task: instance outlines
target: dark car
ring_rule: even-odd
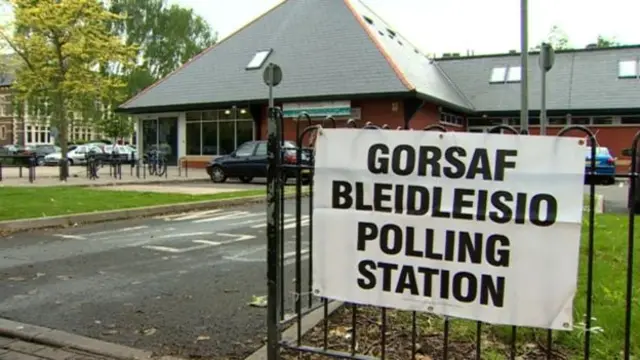
[[[206,168],[207,173],[214,183],[221,183],[225,181],[229,178],[237,178],[246,183],[250,182],[255,178],[263,178],[267,176],[268,157],[267,156],[267,140],[261,141],[251,141],[243,144],[230,154],[213,158]],[[284,140],[282,148],[283,153],[282,158],[285,165],[295,165],[297,162],[297,148],[294,142]],[[300,164],[306,166],[311,166],[313,163],[313,152],[309,149],[301,149],[301,159]],[[283,181],[286,182],[288,178],[296,178],[296,168],[293,166],[282,171]],[[301,174],[303,184],[308,184],[311,179],[312,173],[311,169],[302,169]]]
[[[43,144],[41,145],[30,145],[23,147],[18,148],[17,155],[31,156],[35,157],[37,166],[44,165],[45,161],[44,161],[46,156],[53,153],[60,152],[60,148],[56,146],[52,145]]]

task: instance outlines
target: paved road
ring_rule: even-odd
[[[265,309],[247,306],[253,296],[266,295],[266,222],[264,205],[247,207],[223,209],[149,219],[89,226],[80,228],[18,234],[0,241],[0,290],[4,297],[0,305],[0,316],[15,320],[53,328],[167,354],[220,358],[244,355],[260,346],[265,335]],[[288,202],[286,208],[285,242],[287,311],[291,311],[294,297],[295,228],[294,203]],[[306,258],[308,249],[308,203],[304,200],[303,245]],[[304,261],[304,280],[307,276],[308,261]]]

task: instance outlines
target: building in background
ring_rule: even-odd
[[[396,128],[421,129],[429,125],[440,124],[453,131],[484,131],[497,124],[519,125],[520,83],[519,53],[481,56],[451,54],[444,58],[435,59],[423,53],[359,0],[287,0],[188,62],[182,67],[121,105],[120,110],[138,117],[140,131],[138,135],[139,153],[158,145],[171,147],[173,162],[185,157],[191,165],[204,166],[212,156],[227,154],[246,140],[266,138],[268,88],[263,83],[262,73],[268,63],[277,63],[284,71],[283,81],[274,91],[277,106],[283,107],[285,115],[284,131],[286,139],[295,140],[296,116],[301,111],[309,112],[317,121],[331,114],[343,125],[348,118]],[[554,68],[547,75],[548,93],[549,134],[569,124],[581,124],[591,128],[601,145],[609,147],[617,157],[631,143],[631,139],[640,128],[640,45],[614,48],[558,51]],[[539,125],[540,71],[537,65],[537,52],[530,55],[530,131],[535,134]]]
[[[22,118],[14,108],[12,99],[11,88],[14,78],[10,75],[6,75],[0,74],[0,146],[12,144],[29,145],[54,144],[55,140],[51,135],[51,127],[47,120],[37,120],[25,114]],[[73,113],[69,115],[73,117],[68,135],[69,142],[87,142],[96,140],[105,139],[104,135],[92,127],[84,124],[79,113]],[[115,139],[124,142],[131,143],[135,143],[136,138],[135,134],[136,128],[134,123],[134,132],[132,136],[122,139]]]

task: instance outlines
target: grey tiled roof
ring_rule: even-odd
[[[618,79],[618,61],[623,60],[638,60],[640,56],[640,46],[618,48],[557,52],[554,66],[547,74],[547,108],[551,110],[606,109],[640,108],[640,79]],[[489,81],[492,69],[496,67],[519,66],[520,54],[515,55],[485,56],[467,58],[443,59],[438,60],[439,64],[469,99],[478,111],[505,111],[518,110],[520,106],[520,83],[492,84]],[[541,72],[538,66],[538,54],[531,54],[529,60],[529,107],[533,110],[540,109],[541,81]]]
[[[470,104],[439,68],[400,37],[390,40],[383,21],[357,0],[288,0],[194,59],[171,75],[122,105],[121,109],[131,111],[158,107],[263,100],[267,98],[267,89],[262,80],[262,70],[248,71],[244,69],[257,51],[272,48],[273,52],[266,62],[278,63],[282,68],[284,75],[282,83],[275,90],[275,97],[288,99],[341,96],[416,92],[420,96],[457,107],[470,108]],[[361,15],[365,15],[375,23],[368,25]]]

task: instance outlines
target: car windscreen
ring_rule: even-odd
[[[610,156],[610,152],[609,152],[608,148],[604,147],[596,147],[596,156]],[[588,147],[586,151],[587,152],[586,155],[588,157],[592,156],[591,155],[592,148],[590,147]]]

